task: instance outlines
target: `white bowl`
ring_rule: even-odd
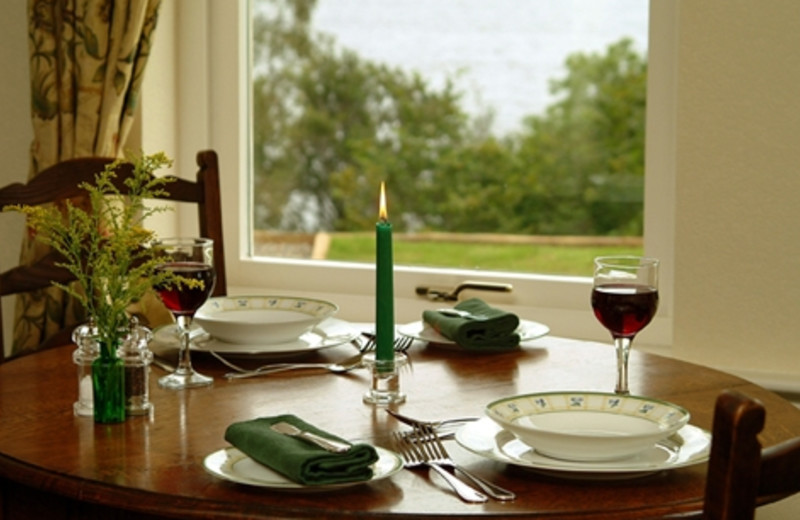
[[[575,461],[603,461],[627,458],[646,450],[674,433],[687,424],[691,414],[682,407],[663,401],[634,396],[625,396],[609,393],[577,392],[532,394],[509,397],[492,402],[486,408],[487,415],[540,454],[559,459]]]
[[[213,337],[228,343],[247,344],[255,343],[264,344],[286,343],[295,340],[325,319],[334,315],[338,310],[338,306],[328,301],[296,297],[278,296],[229,296],[210,298],[195,314],[194,321]]]

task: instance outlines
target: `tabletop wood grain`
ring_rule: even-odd
[[[706,468],[701,464],[628,480],[588,481],[559,478],[485,459],[464,450],[454,442],[446,443],[455,459],[473,471],[519,494],[515,502],[462,503],[438,478],[423,470],[402,471],[387,479],[329,492],[283,492],[220,480],[204,470],[203,460],[208,454],[227,446],[222,433],[231,422],[290,412],[328,431],[390,448],[390,433],[402,426],[382,409],[361,402],[370,380],[363,370],[340,376],[319,371],[290,372],[245,380],[222,380],[225,369],[214,359],[195,354],[195,366],[218,378],[211,387],[179,391],[163,390],[151,381],[151,399],[155,406],[152,417],[132,417],[118,425],[95,424],[91,418],[73,416],[72,407],[78,390],[70,345],[10,361],[0,366],[0,519],[28,518],[32,512],[42,518],[164,518],[231,519],[258,518],[415,517],[459,516],[613,519],[617,520],[699,515]],[[410,349],[411,366],[401,373],[401,384],[409,400],[397,409],[408,415],[431,419],[483,414],[483,405],[500,397],[531,392],[562,390],[611,391],[614,383],[614,353],[610,345],[547,336],[528,343],[516,352],[480,355],[417,343]],[[692,424],[709,430],[715,397],[725,388],[736,388],[765,402],[768,422],[761,438],[766,446],[800,434],[800,411],[779,396],[737,377],[705,367],[633,350],[630,368],[632,393],[669,400],[691,410]],[[338,359],[353,354],[353,346],[343,345],[305,356],[307,360]],[[152,367],[153,380],[164,372]]]

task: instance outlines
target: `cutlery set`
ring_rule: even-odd
[[[462,500],[468,503],[485,503],[491,498],[498,501],[509,501],[517,498],[514,493],[471,473],[454,462],[441,441],[452,436],[452,431],[447,430],[448,426],[457,426],[479,419],[475,417],[454,418],[436,421],[424,421],[412,418],[387,408],[388,413],[401,422],[412,427],[411,431],[392,433],[394,447],[402,458],[404,467],[409,469],[427,467],[439,474]],[[329,363],[270,363],[251,369],[241,367],[211,349],[207,352],[232,371],[223,376],[228,379],[241,379],[300,369],[321,369],[336,373],[345,373],[362,366],[362,357],[368,352],[375,351],[375,334],[365,332],[361,334],[367,341],[352,340],[358,350],[358,354],[337,362]],[[351,446],[300,429],[286,422],[281,422],[272,426],[273,431],[286,435],[301,438],[333,453],[346,452]],[[394,340],[394,351],[406,352],[413,343],[413,337],[401,336]],[[159,366],[163,361],[155,360]]]
[[[449,472],[441,465],[431,460],[431,456],[427,449],[427,442],[412,435],[404,435],[398,432],[393,432],[393,439],[395,444],[395,448],[402,457],[406,468],[415,468],[421,466],[426,466],[435,471],[444,478],[461,499],[470,503],[480,503],[488,501],[488,497],[484,494],[460,480],[453,474]]]
[[[410,469],[425,466],[435,471],[442,476],[460,498],[469,503],[482,503],[487,501],[491,498],[500,501],[507,501],[514,500],[516,496],[513,492],[489,482],[458,465],[452,460],[436,430],[437,427],[450,422],[463,422],[474,420],[474,418],[463,418],[434,422],[418,421],[391,411],[387,410],[392,415],[407,424],[412,425],[412,431],[403,433],[394,431],[392,436],[395,448],[402,457],[406,468]],[[457,475],[461,475],[467,481],[459,479]]]

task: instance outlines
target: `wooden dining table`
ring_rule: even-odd
[[[341,488],[287,490],[232,482],[213,475],[203,466],[205,457],[229,446],[222,436],[230,423],[288,412],[338,436],[391,449],[391,433],[406,428],[379,406],[365,404],[362,399],[371,379],[363,368],[342,375],[319,370],[294,371],[232,381],[221,377],[228,369],[211,356],[196,353],[193,358],[197,369],[215,377],[213,386],[178,391],[161,389],[153,381],[165,371],[152,365],[151,398],[154,408],[150,416],[134,416],[119,424],[96,424],[91,417],[73,416],[73,403],[77,396],[77,376],[71,357],[74,347],[69,345],[8,361],[0,366],[0,519],[35,518],[251,519],[282,518],[434,518],[438,517],[596,519],[692,518],[701,516],[706,462],[624,478],[577,478],[571,474],[549,473],[484,457],[450,439],[444,442],[454,460],[477,474],[518,494],[514,501],[471,504],[461,501],[439,476],[424,469],[399,471],[386,478]],[[408,352],[410,363],[399,372],[407,401],[395,408],[405,415],[432,420],[463,416],[483,416],[485,404],[502,397],[535,392],[566,391],[612,391],[615,379],[614,349],[609,345],[545,335],[511,352],[478,354],[455,347],[416,342]],[[693,426],[709,431],[715,399],[722,390],[734,388],[764,402],[768,421],[760,439],[766,447],[800,434],[800,411],[785,399],[757,385],[724,372],[634,349],[629,363],[632,393],[669,401],[689,409]],[[356,352],[352,344],[344,344],[303,355],[305,361],[342,359]],[[239,363],[257,363],[265,361],[236,358]]]

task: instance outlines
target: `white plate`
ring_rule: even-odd
[[[398,331],[399,333],[413,338],[417,340],[425,341],[433,344],[454,346],[455,342],[438,333],[433,327],[421,320],[399,326]],[[520,325],[516,331],[520,336],[520,343],[538,338],[547,335],[551,329],[545,325],[534,321],[521,320]]]
[[[685,426],[672,436],[646,451],[629,458],[611,461],[595,462],[565,461],[541,455],[490,419],[486,417],[475,422],[467,424],[456,432],[455,438],[460,445],[473,453],[496,461],[514,465],[561,477],[588,479],[621,479],[638,477],[661,471],[702,463],[708,460],[711,441],[711,433],[692,425]]]
[[[285,343],[273,344],[243,344],[227,343],[212,337],[200,329],[192,331],[192,350],[203,352],[213,351],[221,354],[256,355],[291,354],[306,353],[343,344],[352,341],[360,334],[352,325],[347,322],[333,318],[325,320],[309,332],[300,336],[297,340]],[[178,339],[175,325],[168,325],[155,330],[153,341],[160,346],[178,348]]]
[[[362,484],[386,478],[400,471],[403,467],[402,459],[396,453],[375,446],[379,459],[373,464],[373,476],[371,480],[327,485],[307,486],[293,481],[281,474],[255,461],[234,447],[229,447],[210,454],[204,460],[204,467],[209,473],[223,479],[238,483],[279,490],[308,492],[333,490]]]

